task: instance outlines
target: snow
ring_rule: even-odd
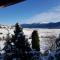
[[[0,41],[0,50],[3,49],[5,41]]]
[[[49,39],[54,39],[58,38],[58,37],[60,33],[60,29],[47,29],[35,28],[37,29],[33,28],[29,29],[31,28],[23,28],[24,35],[27,36],[25,37],[29,39],[29,43],[31,44],[31,39],[30,38],[33,31],[33,30],[37,30],[39,35],[40,43],[40,48],[42,53],[46,50],[48,50],[50,45],[48,42]],[[1,34],[0,34],[0,38],[1,38],[5,37],[5,39],[7,35],[9,32],[10,36],[15,33],[13,32],[14,30],[15,29],[11,29],[8,27],[5,28],[0,28],[0,33],[3,33]],[[0,43],[1,49],[4,47],[2,40]]]
[[[33,30],[37,30],[39,35],[40,43],[40,48],[42,53],[44,53],[44,51],[49,49],[50,44],[48,43],[51,43],[47,41],[51,39],[54,40],[59,37],[60,31],[60,29],[45,29],[35,28],[37,29],[33,28],[33,29],[28,28],[24,28],[23,30],[24,34],[26,37],[27,38],[29,39],[29,43],[31,44],[31,39],[30,38],[33,31]],[[14,31],[13,33],[14,29],[12,29],[5,27],[7,28],[0,28],[0,33],[3,33],[1,34],[0,34],[0,38],[3,38],[3,35],[6,39],[6,37],[9,32],[10,36],[13,34],[14,34]],[[5,52],[2,50],[4,48],[5,40],[0,40],[0,52],[1,54]],[[50,50],[48,56],[42,56],[42,60],[48,60],[48,58],[49,56],[53,56],[54,58],[55,52],[50,52]],[[57,54],[60,53],[59,51]],[[13,42],[12,45],[14,45]],[[33,51],[33,53],[34,53],[34,52]]]
[[[60,31],[60,29],[40,29],[38,28],[34,29],[36,28],[31,29],[27,28],[24,28],[23,31],[27,38],[30,38],[33,31],[33,30],[37,30],[39,35],[40,43],[40,48],[42,53],[44,53],[44,51],[49,49],[50,45],[50,41],[48,44],[48,40],[52,40],[52,41],[59,37]],[[29,39],[30,45],[31,43],[31,39]]]

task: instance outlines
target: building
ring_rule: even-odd
[[[25,1],[26,0],[0,0],[0,7],[4,7],[12,5],[18,3]]]

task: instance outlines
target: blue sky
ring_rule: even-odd
[[[21,23],[19,24],[24,23],[45,23],[52,22],[56,22],[60,21],[60,0],[26,0],[25,2],[19,3],[8,7],[2,8],[0,8],[0,24],[15,24],[17,22]]]

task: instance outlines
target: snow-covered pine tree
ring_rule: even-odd
[[[15,29],[14,34],[12,38],[12,42],[13,42],[16,48],[16,50],[15,55],[17,59],[22,60],[29,60],[29,52],[31,49],[29,44],[26,38],[25,37],[24,33],[23,35],[23,30],[21,26],[17,23],[15,25]]]
[[[12,60],[12,52],[11,48],[12,50],[11,39],[8,35],[6,38],[5,48],[4,46],[3,50],[5,50],[4,59],[5,60]]]
[[[14,60],[12,59],[21,60],[30,60],[31,57],[30,56],[29,51],[31,51],[30,44],[29,46],[28,39],[26,39],[24,33],[23,35],[23,30],[21,26],[17,23],[15,25],[14,35],[12,35],[12,38],[8,40],[7,38],[6,42],[7,40],[5,47],[4,46],[5,53],[4,60]]]

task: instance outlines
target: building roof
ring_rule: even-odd
[[[8,6],[21,2],[26,1],[24,0],[0,0],[0,7],[3,6],[4,7]]]

